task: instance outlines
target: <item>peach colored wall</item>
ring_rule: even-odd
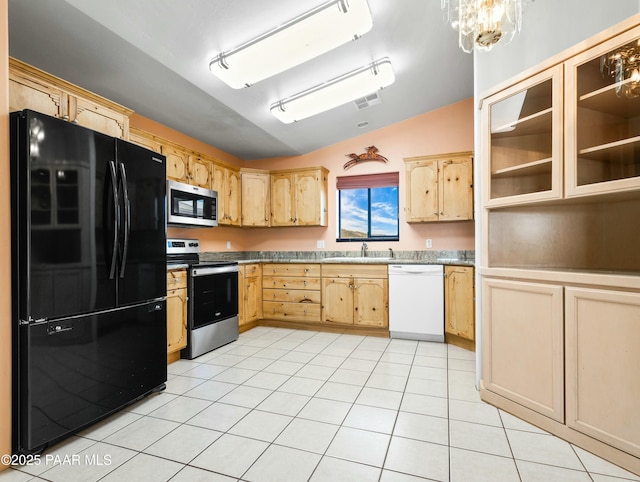
[[[10,205],[9,133],[8,114],[9,110],[8,77],[8,5],[7,0],[0,0],[0,173],[0,454],[11,454],[11,320],[11,285],[10,278],[11,266],[10,245],[11,241],[10,226]],[[8,467],[0,463],[0,471]]]
[[[473,150],[473,99],[468,99],[318,150],[305,155],[245,162],[231,155],[136,114],[131,117],[130,125],[147,131],[199,152],[239,166],[263,169],[288,169],[294,167],[323,166],[329,168],[328,227],[274,228],[259,228],[255,229],[222,227],[211,229],[167,229],[170,237],[200,238],[204,251],[227,251],[226,242],[231,241],[231,251],[255,250],[260,251],[316,251],[316,240],[325,240],[325,250],[360,250],[360,243],[336,243],[336,176],[395,171],[400,172],[400,242],[377,242],[370,245],[370,250],[385,250],[390,247],[396,250],[425,250],[425,239],[430,238],[433,242],[433,249],[439,250],[474,249],[474,229],[473,222],[409,224],[404,221],[405,192],[404,158],[417,156]],[[369,162],[344,171],[343,166],[349,153],[362,153],[370,144],[378,147],[380,153],[388,159],[388,163]]]
[[[407,224],[404,212],[406,190],[403,158],[435,154],[468,151],[473,151],[473,99],[468,99],[321,149],[301,156],[251,161],[246,166],[263,169],[285,169],[294,167],[324,166],[330,170],[328,185],[328,227],[242,229],[250,239],[241,240],[236,247],[233,237],[237,231],[228,229],[200,230],[195,235],[201,239],[204,249],[211,251],[224,251],[226,240],[232,240],[232,250],[291,251],[289,250],[311,251],[316,250],[316,240],[325,240],[325,250],[360,250],[360,243],[336,243],[336,176],[398,171],[400,175],[399,193],[400,199],[400,241],[369,243],[369,250],[421,250],[425,249],[425,239],[432,238],[434,250],[474,249],[474,225],[472,221],[464,222],[416,224]],[[355,166],[345,171],[343,167],[349,153],[363,153],[366,147],[374,145],[379,149],[379,153],[388,159],[389,163],[370,162]]]

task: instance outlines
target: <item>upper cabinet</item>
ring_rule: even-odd
[[[483,171],[484,205],[489,208],[502,206],[634,190],[640,189],[640,158],[637,154],[640,144],[640,54],[640,27],[636,27],[579,53],[554,66],[484,99],[482,105],[482,123],[483,157],[486,161]]]
[[[198,186],[207,189],[211,189],[212,185],[212,161],[202,156],[194,155],[189,155],[189,166],[190,184]]]
[[[168,179],[185,183],[189,183],[190,178],[189,169],[189,155],[187,151],[178,147],[166,145],[161,145],[162,152],[166,157],[166,175]]]
[[[271,226],[327,226],[327,185],[328,169],[318,167],[310,169],[291,171],[275,171],[271,173]]]
[[[418,157],[405,159],[407,200],[406,205],[407,222],[457,221],[473,219],[473,167],[472,156],[470,152],[443,155]]]
[[[241,206],[242,226],[255,227],[266,227],[270,225],[270,176],[268,171],[246,170],[241,170]]]
[[[161,146],[162,152],[167,157],[167,178],[173,180],[189,184],[207,189],[211,189],[212,183],[212,162],[205,158],[190,152],[178,146],[166,143]]]
[[[483,173],[484,206],[495,206],[561,198],[562,191],[562,66],[554,66],[483,100],[481,133],[482,137],[484,166]]]
[[[10,111],[29,109],[66,120],[111,136],[125,139],[129,139],[129,117],[133,111],[15,59],[9,58],[9,107]]]
[[[218,193],[218,225],[240,226],[241,222],[241,186],[240,173],[239,169],[226,166],[217,163],[213,163],[212,170],[212,189]]]
[[[129,138],[130,142],[134,143],[141,146],[158,153],[162,153],[162,145],[161,141],[154,136],[144,131],[139,130],[135,128],[131,127],[130,129]]]
[[[640,188],[640,101],[640,27],[636,27],[615,38],[600,44],[568,60],[565,64],[565,86],[566,148],[565,152],[566,174],[566,197],[636,189]]]

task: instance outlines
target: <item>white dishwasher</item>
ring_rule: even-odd
[[[398,338],[440,342],[444,342],[444,272],[443,265],[432,265],[401,264],[397,265],[389,265],[388,271],[389,277],[389,328],[391,338]]]

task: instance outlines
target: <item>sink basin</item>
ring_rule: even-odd
[[[349,263],[347,262],[359,263],[366,262],[370,263],[381,262],[385,262],[393,259],[389,257],[357,257],[345,256],[347,257],[342,257],[324,258],[323,260],[326,262],[342,262]]]

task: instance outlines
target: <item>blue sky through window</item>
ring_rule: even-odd
[[[340,238],[366,238],[398,236],[398,186],[371,188],[371,203],[369,207],[369,189],[340,189]],[[371,232],[369,232],[369,218],[371,222]]]

